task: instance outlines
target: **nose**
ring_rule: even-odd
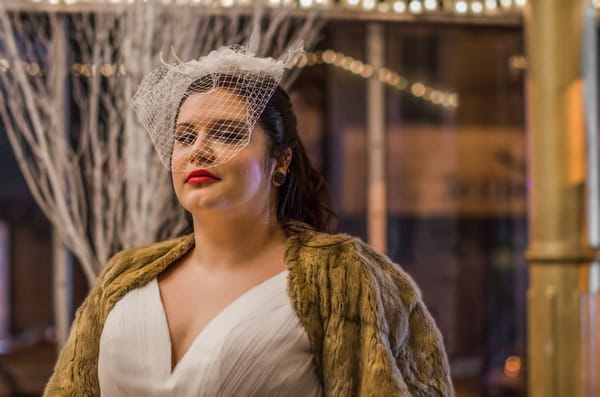
[[[201,133],[196,141],[192,147],[192,150],[189,155],[189,161],[198,166],[208,166],[213,165],[216,161],[216,155],[213,147],[213,143],[211,139],[205,133]]]

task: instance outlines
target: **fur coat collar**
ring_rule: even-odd
[[[288,238],[285,258],[288,269],[288,293],[293,307],[306,330],[311,344],[315,364],[326,396],[454,396],[441,336],[421,299],[419,291],[409,276],[387,258],[375,252],[360,240],[344,235],[333,235],[301,230]],[[59,357],[53,374],[47,385],[44,396],[99,396],[98,368],[99,342],[104,323],[111,309],[128,291],[145,285],[194,246],[193,234],[176,239],[122,251],[112,258],[77,312],[68,340]]]

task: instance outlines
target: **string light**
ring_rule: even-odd
[[[393,8],[395,12],[400,13],[404,13],[406,10],[406,4],[404,1],[398,0],[393,3]]]
[[[421,2],[418,0],[414,0],[409,3],[409,8],[412,13],[421,13],[423,9]]]
[[[508,15],[518,16],[527,4],[527,0],[341,0],[337,1],[327,0],[266,0],[269,7],[297,7],[303,9],[334,9],[340,7],[350,8],[356,12],[377,12],[382,14],[393,13],[400,14],[408,12],[414,14],[431,13],[437,15],[443,14],[465,16],[472,18],[490,18]],[[264,0],[155,0],[161,4],[169,6],[207,5],[226,8],[241,7],[248,7]],[[19,0],[23,3],[55,5],[65,5],[84,4],[88,5],[101,4],[123,5],[128,4],[145,3],[152,0]],[[600,8],[600,0],[588,0],[595,8]]]
[[[410,12],[414,14],[429,13],[467,14],[480,15],[486,11],[490,12],[488,16],[498,16],[502,14],[520,14],[522,8],[526,6],[528,0],[344,0],[340,1],[324,0],[267,0],[267,4],[272,7],[287,6],[297,6],[303,9],[331,7],[351,7],[358,11],[375,11],[383,13],[393,12],[398,13]],[[239,6],[245,7],[250,6],[263,0],[155,0],[162,4],[170,6],[205,5],[213,5],[228,8]],[[80,4],[90,5],[95,4],[111,4],[115,5],[126,4],[144,3],[151,0],[20,0],[24,3],[58,5],[63,4],[67,5]],[[600,0],[589,0],[596,8],[600,8]]]
[[[340,68],[362,78],[366,79],[374,77],[391,88],[409,93],[416,97],[446,108],[458,108],[458,94],[444,91],[421,82],[411,82],[393,70],[384,67],[376,70],[369,64],[331,49],[305,53],[296,58],[287,68],[302,68],[315,65],[326,64]],[[124,76],[128,73],[123,64],[113,64],[107,63],[99,65],[92,64],[74,63],[71,69],[73,75],[87,77],[99,75],[106,78]],[[26,73],[32,76],[38,76],[42,73],[40,65],[34,62],[30,63],[23,62],[23,67]],[[8,71],[11,66],[9,60],[5,58],[0,58],[0,73]]]
[[[497,8],[497,1],[495,0],[486,0],[485,5],[488,10],[496,10]]]
[[[376,70],[370,65],[362,61],[331,49],[328,49],[323,51],[311,52],[306,53],[298,57],[292,64],[288,65],[288,69],[297,68],[303,68],[309,66],[323,64],[334,66],[366,79],[374,77],[391,88],[401,91],[409,93],[415,97],[429,102],[437,106],[441,106],[449,109],[458,107],[458,94],[444,91],[421,82],[411,82],[407,79],[391,69],[383,67]]]
[[[471,3],[471,9],[473,13],[478,14],[482,12],[483,11],[483,7],[482,3],[478,1],[475,1]]]
[[[455,5],[455,11],[460,14],[463,14],[467,12],[468,10],[468,6],[466,2],[467,1],[459,0]]]
[[[425,0],[424,5],[425,9],[429,10],[427,11],[432,11],[436,9],[437,7],[437,0]]]
[[[369,10],[370,10],[374,9],[376,4],[375,1],[376,0],[363,0],[363,8]]]

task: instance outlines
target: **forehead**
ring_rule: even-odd
[[[177,119],[177,123],[184,122],[198,122],[209,121],[215,119],[236,119],[246,121],[247,117],[247,105],[244,99],[239,95],[229,90],[223,89],[217,89],[213,91],[198,93],[193,93],[186,98],[181,105]]]

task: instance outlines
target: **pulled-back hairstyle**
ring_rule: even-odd
[[[276,211],[279,222],[286,231],[298,226],[297,222],[301,222],[318,231],[329,231],[331,221],[334,215],[330,208],[330,197],[329,190],[323,178],[312,165],[298,134],[296,117],[289,96],[281,87],[277,86],[261,115],[258,121],[265,132],[267,140],[268,151],[272,158],[277,159],[284,155],[288,147],[293,152],[287,175],[286,181],[278,188],[276,202]],[[248,73],[248,76],[214,75],[207,75],[195,81],[190,86],[181,101],[179,108],[187,97],[196,93],[206,92],[210,89],[219,88],[230,90],[244,98],[248,98],[251,93],[245,89],[244,79],[257,79],[256,75]]]

